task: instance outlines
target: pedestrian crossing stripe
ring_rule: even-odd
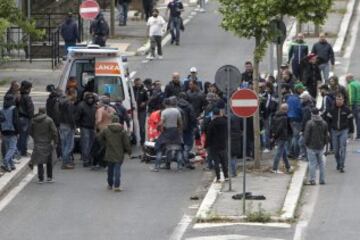
[[[215,235],[213,236],[206,236],[198,237],[186,238],[186,240],[283,240],[285,239],[273,238],[269,238],[253,236],[241,235]]]

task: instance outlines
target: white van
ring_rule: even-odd
[[[124,107],[126,108],[131,119],[131,126],[129,130],[136,134],[135,135],[138,143],[140,138],[136,102],[134,97],[132,84],[129,78],[127,63],[127,59],[119,55],[118,49],[114,48],[101,48],[97,45],[90,45],[86,47],[75,47],[69,48],[67,59],[63,68],[59,83],[58,88],[65,91],[69,80],[77,82],[78,95],[82,96],[84,91],[89,91],[97,93],[100,96],[109,93],[111,102],[121,99]]]

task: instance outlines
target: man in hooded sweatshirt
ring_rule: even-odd
[[[319,167],[320,177],[319,184],[325,184],[325,180],[324,171],[325,171],[323,157],[323,149],[326,144],[328,136],[328,127],[327,123],[323,120],[319,114],[319,110],[313,107],[311,118],[306,124],[304,135],[304,139],[308,157],[309,163],[309,182],[312,186],[316,184],[316,171],[318,165]]]
[[[68,48],[72,46],[76,46],[76,41],[80,42],[80,37],[78,31],[78,27],[74,19],[73,20],[73,15],[70,11],[64,23],[62,24],[61,29],[61,35],[63,38],[65,42],[65,54],[69,53],[68,52]]]
[[[46,164],[47,178],[47,182],[52,183],[53,181],[52,162],[53,144],[51,143],[58,144],[58,133],[55,124],[51,118],[46,115],[46,108],[39,108],[39,112],[33,117],[30,133],[34,141],[34,147],[33,152],[31,158],[31,165],[37,165],[38,169],[38,183],[44,183],[44,170],[43,165]]]
[[[121,180],[120,181],[121,173],[121,168],[124,158],[125,153],[131,155],[131,147],[129,139],[127,134],[119,122],[119,119],[115,114],[112,119],[112,124],[108,125],[101,133],[99,137],[101,142],[106,146],[105,154],[104,158],[108,165],[108,176],[107,180],[108,184],[108,189],[110,190],[114,189],[115,192],[121,192],[120,186]]]
[[[18,128],[19,119],[18,118],[18,113],[15,104],[15,96],[10,94],[5,96],[4,103],[4,108],[1,112],[1,121],[0,128],[2,137],[2,141],[3,159],[3,164],[1,167],[4,171],[9,172],[15,169],[13,158],[16,152],[16,147]]]

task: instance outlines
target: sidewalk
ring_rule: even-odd
[[[264,195],[267,200],[246,200],[246,214],[243,216],[243,206],[242,200],[233,200],[232,196],[243,192],[243,180],[242,169],[237,177],[232,179],[232,192],[228,192],[228,184],[225,182],[220,183],[213,182],[197,213],[197,220],[200,224],[204,222],[213,222],[256,221],[261,222],[268,218],[266,221],[284,222],[285,221],[293,221],[295,217],[297,205],[301,195],[303,184],[306,178],[307,166],[307,162],[299,161],[292,161],[292,165],[295,166],[295,171],[292,175],[286,174],[276,174],[270,173],[272,162],[272,153],[263,155],[262,167],[260,171],[255,171],[251,168],[252,163],[247,163],[246,192],[250,192],[254,195]],[[334,46],[334,50],[337,56],[341,56],[346,36],[354,9],[354,0],[343,1],[339,0],[334,2],[333,7],[325,24],[322,28],[322,32],[327,33],[329,42]],[[306,38],[305,40],[309,46],[309,51],[311,51],[312,45],[318,41],[318,37],[314,37],[314,27],[310,24],[304,24],[303,28]],[[296,32],[296,25],[294,24],[288,37],[288,41],[294,37]],[[284,45],[284,56],[287,60],[287,44]]]

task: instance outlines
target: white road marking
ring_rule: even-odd
[[[257,237],[245,235],[216,235],[215,236],[211,236],[195,237],[185,239],[187,240],[281,240],[283,239],[275,238],[271,238]]]
[[[193,229],[198,229],[215,228],[233,226],[241,226],[239,225],[248,226],[259,226],[263,227],[282,228],[290,228],[291,226],[290,224],[284,223],[255,223],[243,222],[239,222],[237,223],[199,223],[194,225]]]
[[[33,172],[30,172],[25,178],[21,180],[21,182],[8,193],[6,195],[0,202],[0,212],[7,206],[28,183],[30,183],[33,178],[36,174],[34,170]]]
[[[256,99],[252,99],[244,100],[246,99],[242,99],[240,100],[232,100],[231,103],[233,107],[257,107],[258,105],[258,100]]]
[[[186,231],[188,227],[192,221],[192,218],[189,216],[185,214],[182,218],[181,220],[176,227],[174,231],[170,237],[169,240],[181,240]]]

